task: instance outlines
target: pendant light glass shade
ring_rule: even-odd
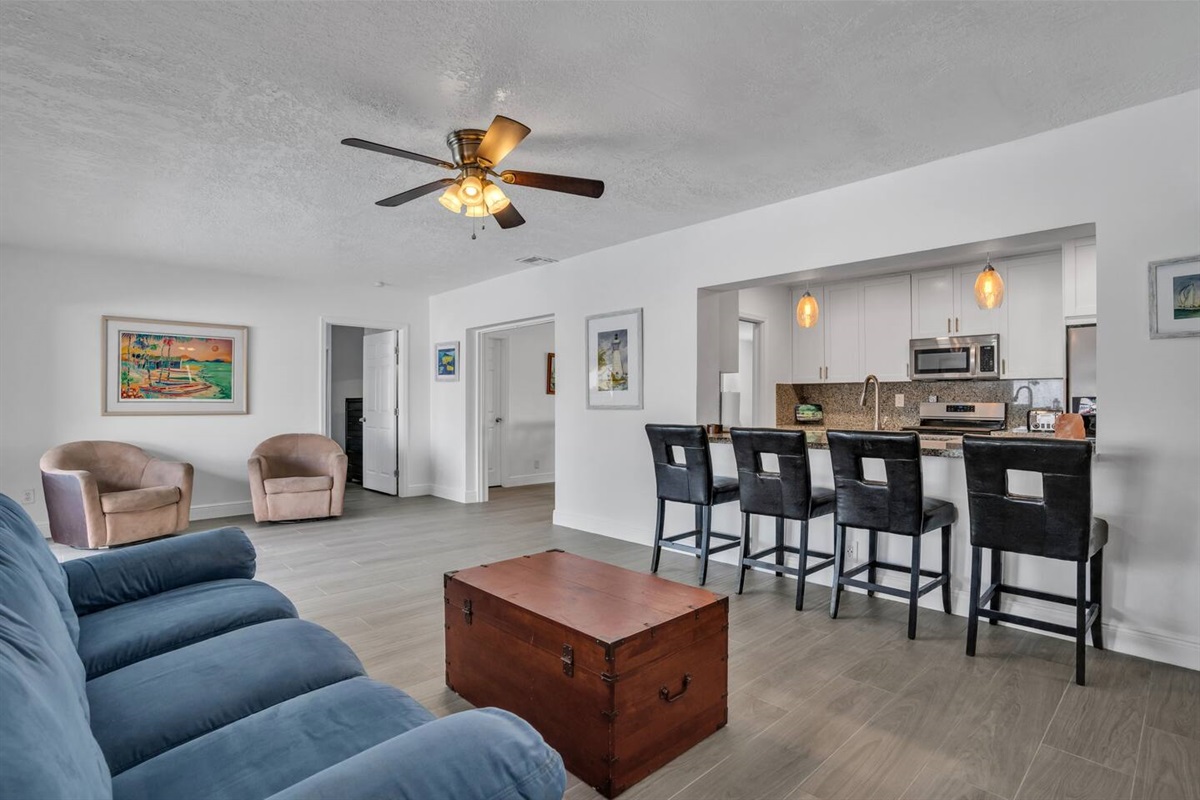
[[[482,203],[477,205],[468,205],[466,208],[466,216],[469,218],[481,218],[489,216],[489,211]]]
[[[502,210],[510,205],[510,201],[504,194],[500,188],[490,181],[485,181],[483,192],[484,204],[486,205],[488,212],[494,214]]]
[[[1004,284],[1000,275],[992,266],[989,262],[977,278],[974,287],[975,298],[980,309],[995,309],[1001,306],[1004,298]]]
[[[463,204],[459,196],[459,188],[457,184],[451,184],[439,198],[440,204],[453,213],[457,214],[461,212]]]
[[[798,325],[803,328],[811,328],[815,326],[819,317],[819,307],[816,299],[807,290],[799,301],[796,307],[796,320]]]
[[[459,197],[462,202],[468,206],[480,206],[484,201],[483,186],[481,180],[472,174],[463,180],[459,192]]]

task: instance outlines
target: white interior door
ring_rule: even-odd
[[[484,453],[486,461],[486,475],[488,487],[503,485],[504,478],[503,465],[503,431],[507,383],[505,379],[506,338],[489,336],[485,339],[484,390]]]
[[[396,330],[363,336],[363,488],[391,495],[398,495],[398,407],[397,384],[398,341]]]

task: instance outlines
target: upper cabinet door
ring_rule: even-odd
[[[861,284],[856,282],[824,287],[825,351],[826,380],[832,382],[850,382],[863,380],[861,363],[861,335],[862,325],[861,302]]]
[[[1062,249],[1063,267],[1062,294],[1063,298],[1063,316],[1075,322],[1095,320],[1097,310],[1096,291],[1096,244],[1094,236],[1065,242]]]
[[[792,380],[796,383],[816,383],[824,380],[823,370],[824,364],[824,332],[827,310],[825,306],[824,292],[821,287],[813,287],[808,289],[817,301],[819,309],[817,324],[811,328],[802,328],[796,322],[794,314],[797,305],[805,290],[801,288],[792,289],[792,316],[790,322],[792,333]]]
[[[976,280],[984,267],[982,263],[977,266],[962,267],[955,271],[958,285],[958,312],[954,319],[954,331],[951,335],[982,335],[995,333],[1001,335],[1001,349],[1004,350],[1004,338],[1008,331],[1009,294],[1004,262],[995,261],[992,266],[1005,282],[1005,295],[1000,307],[995,309],[980,309],[976,301],[974,289]]]
[[[882,381],[908,381],[908,337],[914,318],[911,305],[912,293],[910,275],[902,275],[865,281],[862,284],[862,373],[874,374]]]
[[[1008,337],[1001,339],[1002,379],[1035,379],[1062,378],[1065,373],[1065,330],[1062,317],[1062,291],[1061,254],[1057,251],[1007,261],[1005,304],[1008,308]]]
[[[952,335],[956,288],[953,270],[915,273],[912,277],[911,292],[911,338],[925,338]]]

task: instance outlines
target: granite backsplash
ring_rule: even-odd
[[[880,405],[881,427],[887,431],[918,424],[919,404],[936,395],[936,402],[1008,402],[1006,427],[1010,429],[1026,425],[1026,413],[1032,408],[1050,408],[1056,400],[1061,405],[1063,401],[1063,381],[1056,379],[1042,380],[930,381],[881,382],[880,387]],[[874,387],[868,392],[866,407],[860,407],[863,383],[823,383],[819,384],[776,384],[776,425],[795,426],[794,406],[799,403],[815,403],[823,406],[824,418],[821,427],[834,428],[868,429],[872,426]],[[895,408],[895,394],[904,394],[904,408]],[[1014,395],[1020,389],[1020,401],[1014,402]]]

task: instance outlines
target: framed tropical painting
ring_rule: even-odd
[[[103,368],[102,413],[106,415],[173,415],[248,414],[247,383],[247,327],[105,316],[102,320],[102,358]]]
[[[1200,336],[1200,256],[1187,257],[1153,262],[1149,264],[1150,338],[1170,338]]]
[[[640,409],[643,405],[643,385],[642,308],[586,317],[587,409]]]
[[[435,381],[458,381],[460,369],[459,346],[459,341],[441,343],[435,344]]]

